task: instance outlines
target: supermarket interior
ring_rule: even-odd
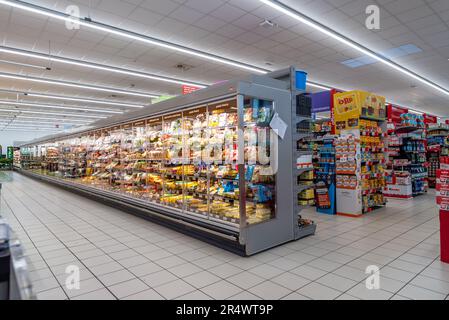
[[[449,0],[72,0],[0,0],[0,300],[449,300]]]

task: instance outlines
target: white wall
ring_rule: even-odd
[[[8,146],[12,146],[14,145],[14,141],[28,141],[44,136],[51,134],[51,132],[48,132],[40,131],[37,133],[33,132],[5,131],[0,131],[0,145],[2,146],[2,150],[3,154],[5,154]]]

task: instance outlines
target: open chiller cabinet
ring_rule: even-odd
[[[94,123],[91,128],[82,132],[52,136],[33,141],[22,146],[23,149],[41,150],[43,146],[57,146],[60,166],[57,172],[42,169],[36,170],[35,166],[24,166],[24,174],[55,184],[156,222],[160,223],[242,255],[250,255],[302,237],[313,232],[302,233],[298,221],[298,212],[296,194],[296,162],[297,156],[292,148],[297,119],[291,109],[296,110],[296,100],[291,100],[296,94],[286,82],[263,76],[251,76],[242,80],[231,81],[155,104],[137,111]],[[271,119],[275,116],[288,127],[284,135],[271,129]],[[42,153],[30,152],[30,163],[39,163],[42,159]],[[68,163],[71,174],[66,173]]]

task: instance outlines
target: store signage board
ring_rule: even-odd
[[[281,119],[278,113],[276,113],[270,123],[270,126],[277,135],[282,139],[284,139],[288,126],[286,122]]]
[[[182,94],[185,95],[190,94],[201,89],[200,87],[185,85],[183,85],[182,88]]]
[[[312,101],[312,113],[316,113],[330,111],[331,109],[331,103],[332,95],[331,91],[322,91],[324,92],[315,93],[311,95]]]

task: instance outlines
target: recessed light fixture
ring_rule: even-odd
[[[58,81],[50,79],[42,78],[38,78],[14,74],[4,73],[0,73],[0,78],[12,79],[16,80],[20,80],[39,83],[56,85],[89,90],[104,92],[118,93],[122,94],[142,97],[149,98],[156,98],[159,97],[155,95],[132,91],[128,91],[112,88],[102,87],[90,85],[79,84],[70,82]]]
[[[106,71],[121,74],[152,80],[168,82],[169,83],[184,85],[194,86],[202,88],[205,88],[207,85],[199,83],[166,77],[145,73],[137,71],[103,65],[89,62],[86,62],[68,58],[59,57],[51,55],[34,52],[13,48],[4,47],[0,46],[0,52],[6,53],[19,56],[23,56],[38,59],[83,67],[98,70]]]
[[[284,14],[328,36],[372,58],[386,65],[395,70],[400,72],[433,88],[444,94],[449,95],[449,90],[448,90],[437,84],[422,77],[414,72],[409,70],[394,62],[379,55],[373,51],[367,48],[318,22],[295,10],[278,1],[270,0],[259,0],[259,1]]]
[[[118,114],[122,114],[125,112],[121,111],[112,110],[104,109],[99,109],[85,108],[73,106],[62,106],[48,105],[32,103],[20,102],[14,101],[0,100],[0,105],[8,105],[21,106],[34,107],[43,108],[58,109],[69,110],[84,111],[100,113]]]
[[[278,25],[270,20],[266,19],[264,19],[260,24],[259,22],[259,26],[266,28],[270,28],[277,27]]]
[[[52,69],[49,67],[41,66],[30,64],[21,63],[7,60],[0,59],[0,62],[8,64],[13,65],[24,67],[28,67],[33,68],[50,71]]]

